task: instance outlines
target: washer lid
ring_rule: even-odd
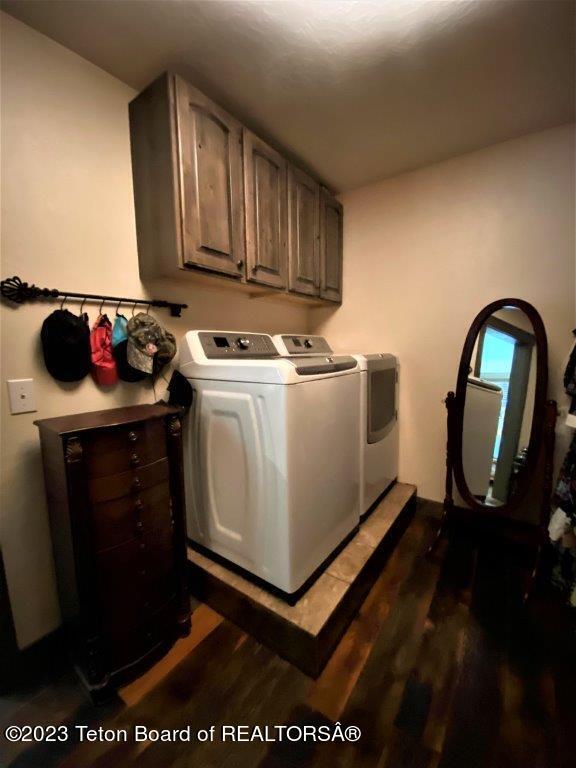
[[[335,356],[331,355],[319,355],[315,356],[309,355],[304,356],[292,356],[284,358],[295,366],[297,375],[306,376],[317,374],[324,374],[350,370],[357,368],[357,362],[354,357],[345,355],[339,355]]]

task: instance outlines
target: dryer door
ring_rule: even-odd
[[[387,436],[393,428],[397,420],[397,359],[392,355],[368,355],[367,360],[368,392],[367,397],[367,442],[371,444],[379,442]]]
[[[199,521],[203,530],[203,543],[211,549],[247,568],[252,568],[257,547],[258,529],[262,522],[262,514],[264,459],[256,398],[249,392],[228,391],[219,383],[209,382],[199,392],[197,428],[197,476],[199,480]]]

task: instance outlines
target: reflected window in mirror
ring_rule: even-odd
[[[477,500],[492,506],[504,505],[513,493],[524,470],[531,430],[536,376],[536,340],[530,320],[523,311],[515,307],[504,307],[491,315],[480,330],[471,359],[471,371],[467,385],[463,437],[463,461],[465,478],[471,493]]]

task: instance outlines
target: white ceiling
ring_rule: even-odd
[[[513,137],[574,120],[574,2],[559,0],[328,0],[228,0],[2,0],[2,8],[139,90],[167,68],[179,72],[192,80],[259,133],[302,160],[336,190],[349,189]]]

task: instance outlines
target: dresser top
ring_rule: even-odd
[[[176,415],[182,412],[181,408],[160,404],[145,404],[83,413],[38,420],[34,422],[40,429],[59,434],[75,433],[88,430],[126,425],[149,419],[165,417],[172,414]]]

